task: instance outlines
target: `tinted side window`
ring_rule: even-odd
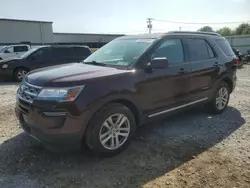
[[[32,54],[33,57],[40,60],[46,60],[51,58],[51,56],[50,49],[48,48],[42,48],[40,49],[35,52],[33,53],[35,54]]]
[[[215,40],[217,45],[220,47],[225,54],[225,55],[230,56],[234,56],[234,53],[232,49],[227,40],[223,39],[217,39],[219,40]]]
[[[57,58],[61,59],[63,58],[72,56],[73,54],[72,48],[66,47],[54,47],[56,48],[52,48],[52,54],[53,58]]]
[[[24,52],[28,51],[28,47],[26,46],[15,46],[14,48],[14,52]]]
[[[75,47],[74,50],[74,54],[77,56],[89,56],[91,52],[90,51],[88,48],[82,47]]]
[[[161,57],[166,57],[168,60],[170,64],[177,63],[185,62],[184,61],[184,55],[183,50],[182,43],[180,39],[168,39],[162,43],[155,51],[152,55],[152,58]]]
[[[205,40],[201,39],[187,39],[188,47],[188,49],[190,61],[197,61],[201,60],[208,59],[210,58]]]

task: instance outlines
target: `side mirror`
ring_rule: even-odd
[[[154,58],[150,63],[148,63],[147,67],[149,67],[153,69],[164,69],[168,67],[168,62],[167,58],[163,57],[158,57]]]
[[[5,50],[4,53],[11,53],[7,50]]]

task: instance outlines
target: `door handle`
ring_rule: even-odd
[[[180,74],[184,74],[188,72],[189,71],[183,68],[181,68],[178,73]]]

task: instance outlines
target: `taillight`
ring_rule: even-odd
[[[234,58],[233,62],[234,60],[234,65],[237,66],[241,65],[240,64],[240,60],[237,56],[237,58]]]

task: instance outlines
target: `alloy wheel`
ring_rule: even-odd
[[[226,87],[222,87],[218,92],[216,98],[216,108],[219,110],[221,110],[225,108],[227,104],[229,96],[228,91]]]
[[[101,127],[99,134],[100,141],[103,147],[109,150],[114,150],[119,148],[125,143],[129,136],[130,132],[130,122],[128,118],[125,115],[121,114],[114,114],[110,116],[104,121],[104,122]]]
[[[21,70],[17,72],[17,79],[20,81],[22,81],[25,76],[27,73],[27,71],[23,70]]]

